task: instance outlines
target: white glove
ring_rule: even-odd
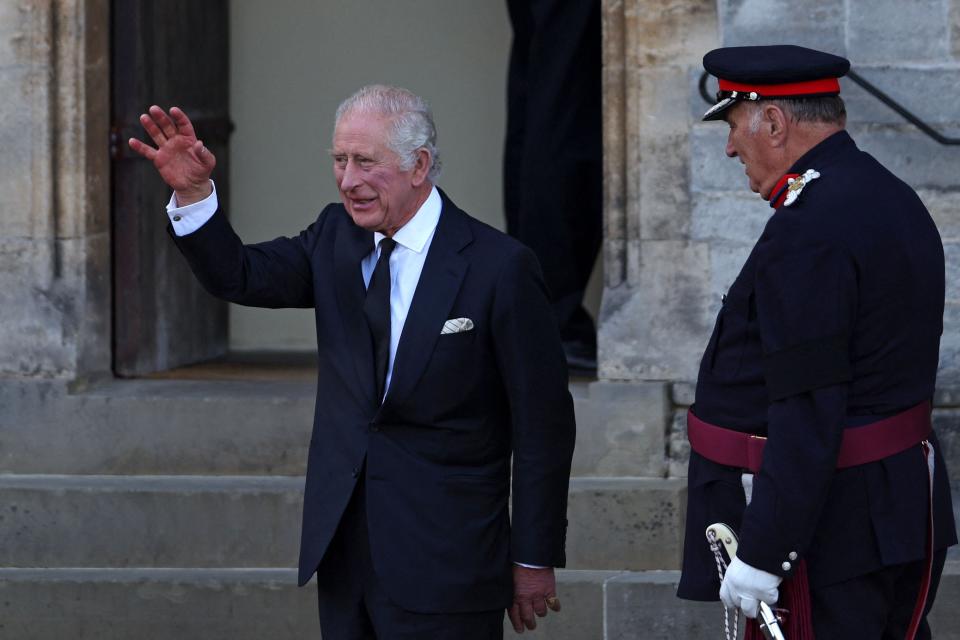
[[[783,578],[753,567],[735,557],[727,569],[720,590],[720,598],[727,609],[740,608],[748,618],[757,618],[760,600],[770,605],[774,605],[778,599],[778,587]]]

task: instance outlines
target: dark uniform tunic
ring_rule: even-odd
[[[792,206],[781,206],[772,217],[725,298],[701,364],[693,412],[711,424],[768,437],[760,472],[754,478],[752,501],[746,511],[740,469],[718,465],[691,451],[689,466],[689,490],[683,570],[678,596],[689,599],[717,600],[719,587],[717,569],[703,532],[710,523],[725,522],[740,533],[739,557],[749,565],[787,578],[796,569],[797,558],[807,560],[811,588],[837,583],[887,566],[923,559],[927,534],[929,482],[926,460],[919,446],[876,462],[838,471],[834,469],[842,432],[899,412],[933,397],[944,306],[944,255],[937,228],[915,192],[856,146],[847,133],[839,131],[799,158],[790,173],[816,169],[821,177],[808,182]],[[945,466],[935,439],[937,453],[934,487],[935,548],[941,549],[957,542]]]

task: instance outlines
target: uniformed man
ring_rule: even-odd
[[[936,225],[913,190],[858,147],[844,128],[846,116],[838,79],[850,69],[847,59],[796,46],[718,48],[704,56],[704,68],[719,79],[718,101],[703,118],[728,122],[727,155],[742,162],[751,189],[770,203],[774,213],[726,296],[702,361],[688,427],[691,449],[686,536],[680,598],[722,601],[754,618],[760,601],[787,607],[787,625],[798,630],[811,623],[817,638],[930,638],[925,616],[933,602],[948,547],[957,541],[946,469],[930,422],[944,306],[944,254]],[[721,581],[704,530],[714,522],[725,522],[739,533],[739,550]],[[790,640],[808,635],[800,630]]]

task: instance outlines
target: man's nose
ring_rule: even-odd
[[[347,161],[342,171],[342,173],[339,186],[342,191],[350,191],[359,184],[357,169],[352,161]]]
[[[732,143],[731,136],[729,136],[726,145],[725,152],[728,157],[733,158],[737,156],[737,152]]]

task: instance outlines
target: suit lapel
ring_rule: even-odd
[[[396,354],[390,388],[384,404],[385,408],[402,401],[415,387],[426,367],[444,323],[448,318],[468,267],[468,262],[458,253],[473,240],[468,226],[466,214],[461,211],[443,194],[443,208],[403,329]]]
[[[375,399],[372,340],[363,310],[365,291],[360,261],[373,250],[373,234],[348,222],[343,228],[334,250],[335,287],[346,340],[339,356],[332,359],[346,381],[355,376],[357,383],[349,386],[357,391],[358,399],[372,405]]]

